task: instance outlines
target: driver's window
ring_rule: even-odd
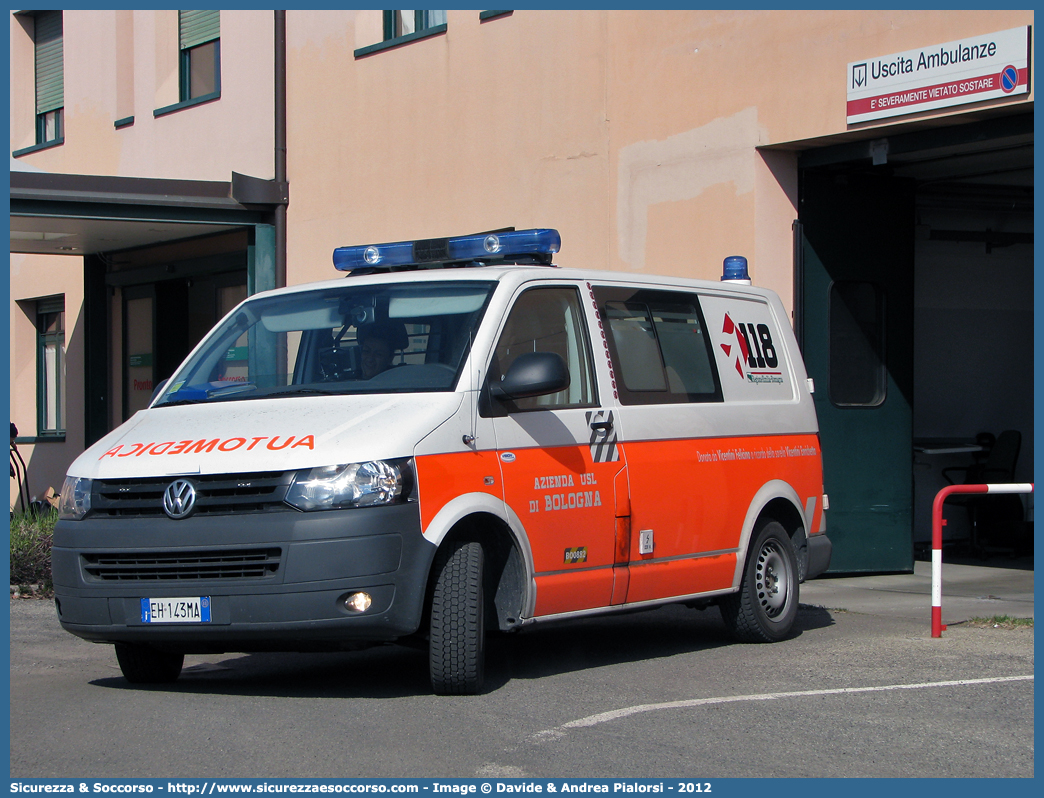
[[[579,293],[575,288],[557,287],[541,287],[527,290],[518,298],[509,315],[495,350],[490,371],[490,381],[499,381],[519,355],[528,352],[551,352],[559,355],[567,366],[570,376],[570,387],[556,393],[523,399],[514,400],[512,409],[523,410],[556,409],[574,407],[588,407],[596,404],[590,353]]]

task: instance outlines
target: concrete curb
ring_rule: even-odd
[[[873,615],[923,621],[928,629],[931,622],[931,562],[915,562],[913,574],[897,574],[843,577],[821,577],[801,585],[801,601],[826,607]],[[1023,618],[1032,618],[1034,614],[1034,584],[1033,571],[969,565],[944,564],[942,570],[942,616],[944,624],[953,624],[973,618],[1006,615]]]

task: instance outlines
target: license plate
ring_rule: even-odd
[[[141,598],[141,622],[145,624],[162,623],[209,623],[211,619],[211,602],[210,597],[178,597],[174,598]]]

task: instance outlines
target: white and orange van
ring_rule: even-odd
[[[76,459],[64,484],[52,551],[57,612],[64,629],[89,640],[114,644],[123,675],[132,683],[176,680],[186,653],[341,650],[406,638],[427,640],[432,686],[437,693],[480,692],[486,632],[676,602],[701,608],[717,603],[728,628],[743,641],[775,641],[789,634],[798,608],[799,583],[826,570],[830,558],[817,421],[808,380],[781,302],[772,292],[745,285],[745,261],[729,258],[722,283],[552,267],[560,235],[543,229],[336,249],[333,260],[345,278],[255,294],[237,307],[205,337],[148,406]]]

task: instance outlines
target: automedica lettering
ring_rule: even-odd
[[[225,438],[173,441],[155,441],[125,445],[120,443],[100,456],[99,460],[108,457],[139,457],[143,455],[164,455],[197,454],[220,452],[226,453],[240,450],[251,451],[259,448],[274,451],[304,447],[314,451],[314,436],[310,434],[302,436],[256,436],[249,438],[238,436]]]

